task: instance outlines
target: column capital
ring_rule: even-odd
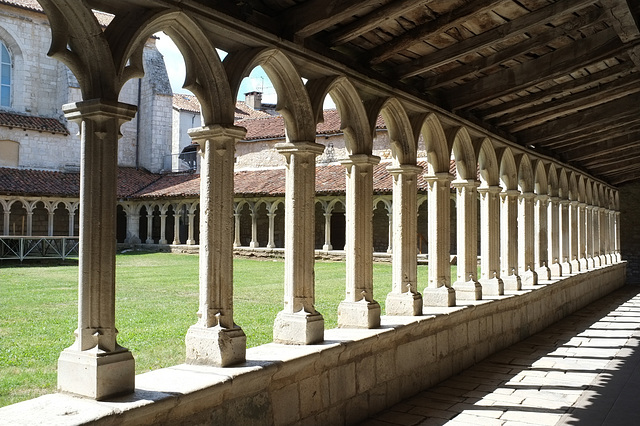
[[[317,155],[323,154],[325,148],[324,145],[313,142],[305,141],[300,141],[298,142],[291,142],[279,143],[275,145],[276,150],[281,154],[286,156],[299,153],[303,154],[307,153]]]
[[[536,194],[533,192],[524,192],[519,194],[519,199],[529,200],[532,199],[536,198]]]
[[[422,167],[416,165],[406,164],[407,165],[391,166],[387,167],[387,170],[391,175],[396,176],[400,174],[412,174],[416,175],[423,171]]]
[[[559,199],[559,204],[563,205],[567,205],[571,203],[571,201],[567,199]]]
[[[518,190],[512,189],[514,190],[504,190],[500,192],[500,196],[503,197],[519,197],[520,195],[520,191]]]
[[[537,202],[545,203],[549,202],[551,198],[548,194],[536,194],[535,197]]]
[[[84,119],[90,119],[96,121],[101,121],[112,118],[118,118],[121,124],[134,118],[137,111],[137,107],[133,105],[119,102],[109,101],[101,99],[94,99],[63,105],[62,108],[65,116],[69,121],[78,122]]]
[[[497,194],[501,192],[502,188],[501,187],[497,185],[487,186],[482,185],[478,188],[478,192],[482,194],[487,193]]]
[[[425,181],[429,183],[438,182],[451,182],[455,179],[454,178],[449,172],[441,172],[424,176]]]
[[[587,207],[587,203],[585,202],[579,202],[578,205],[578,207],[582,208],[586,208]]]
[[[476,180],[472,179],[456,179],[451,182],[452,186],[458,189],[463,188],[471,189],[478,188],[479,188],[480,184],[481,183]]]
[[[366,154],[353,154],[355,155],[350,155],[347,159],[343,160],[339,163],[346,167],[356,165],[376,165],[380,162],[381,158],[378,156]]]
[[[208,139],[223,137],[233,138],[237,140],[243,139],[246,135],[246,129],[242,127],[231,125],[220,125],[217,124],[209,126],[205,126],[189,129],[187,133],[191,138],[195,142]]]
[[[594,210],[596,207],[592,205],[588,204],[586,204],[585,208],[588,210]]]
[[[575,207],[579,206],[580,202],[577,200],[570,200],[569,204],[574,207]]]

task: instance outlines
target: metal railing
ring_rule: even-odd
[[[163,171],[167,173],[170,172],[176,173],[177,172],[190,172],[197,173],[199,170],[200,156],[195,152],[165,155],[163,159]]]
[[[79,237],[58,236],[0,236],[0,260],[17,260],[34,259],[57,258],[64,260],[70,257],[78,257],[79,251]]]

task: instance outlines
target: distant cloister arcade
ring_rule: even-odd
[[[339,203],[318,199],[328,222],[344,210],[346,279],[345,300],[339,305],[338,322],[341,327],[374,328],[380,326],[381,307],[373,298],[372,276],[374,236],[373,217],[382,217],[387,209],[392,260],[392,289],[386,299],[386,315],[421,316],[424,306],[454,306],[457,300],[473,299],[520,289],[523,281],[534,285],[538,279],[619,262],[619,210],[616,190],[575,169],[529,151],[407,95],[402,96],[357,76],[343,75],[337,67],[325,76],[302,75],[295,59],[274,44],[230,51],[223,62],[215,51],[220,35],[209,32],[185,12],[118,16],[103,30],[87,6],[70,1],[40,0],[51,22],[53,38],[50,54],[65,63],[77,77],[84,101],[63,106],[67,119],[79,123],[82,133],[81,191],[79,200],[80,272],[79,317],[75,343],[61,353],[58,366],[58,389],[99,399],[134,390],[134,362],[132,354],[118,344],[115,323],[115,265],[117,217],[126,217],[128,231],[147,227],[138,237],[153,238],[157,224],[149,217],[159,217],[159,243],[183,242],[181,223],[188,223],[185,244],[199,242],[200,280],[198,319],[186,334],[186,363],[225,366],[245,361],[246,336],[233,317],[233,248],[247,239],[242,222],[251,217],[251,244],[266,240],[257,219],[275,220],[268,229],[267,246],[282,237],[285,263],[283,308],[274,321],[274,342],[290,344],[314,344],[324,340],[324,319],[315,308],[314,258],[316,222],[315,159],[325,148],[314,141],[324,98],[330,93],[340,113],[349,156],[344,160],[345,192]],[[203,126],[189,131],[202,159],[199,200],[148,204],[127,202],[117,207],[116,183],[117,147],[120,126],[135,117],[135,107],[117,101],[126,80],[142,75],[141,47],[149,36],[162,30],[172,37],[184,55],[188,74],[184,85],[196,95],[202,107]],[[278,94],[277,109],[285,119],[286,141],[276,146],[286,161],[285,195],[281,202],[234,200],[234,145],[245,136],[245,129],[233,125],[235,99],[241,80],[258,64],[266,71]],[[382,114],[388,130],[393,161],[387,168],[390,175],[390,199],[374,197],[374,167],[381,159],[372,153],[375,118]],[[418,180],[426,181],[428,267],[427,285],[420,288],[417,274]],[[457,277],[451,277],[451,187],[456,195]],[[10,232],[15,205],[30,211],[29,202],[3,199],[4,232]],[[418,138],[423,135],[428,165],[426,173],[417,164]],[[478,238],[480,243],[482,277],[477,276]],[[450,174],[450,159],[456,161],[456,176]],[[276,224],[281,217],[282,231]]]

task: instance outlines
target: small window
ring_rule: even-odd
[[[11,106],[11,95],[12,65],[10,53],[4,43],[0,42],[0,106],[9,107]]]

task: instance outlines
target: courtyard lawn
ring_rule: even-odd
[[[27,264],[0,264],[0,407],[55,391],[57,359],[61,351],[74,342],[73,332],[77,326],[77,265],[66,266]],[[119,331],[118,342],[131,350],[136,360],[136,373],[183,363],[185,351],[184,338],[188,327],[195,323],[198,304],[198,256],[161,253],[128,252],[117,256],[117,280],[116,325]],[[244,329],[249,347],[271,342],[273,321],[278,311],[282,310],[284,265],[282,261],[265,261],[234,259],[234,283],[235,321]],[[337,308],[345,293],[345,266],[343,262],[317,262],[315,267],[316,289],[316,308],[323,314],[327,330],[337,325]],[[374,297],[381,305],[384,313],[384,300],[391,287],[391,264],[374,264]],[[419,268],[419,283],[423,288],[426,284],[426,266]]]

